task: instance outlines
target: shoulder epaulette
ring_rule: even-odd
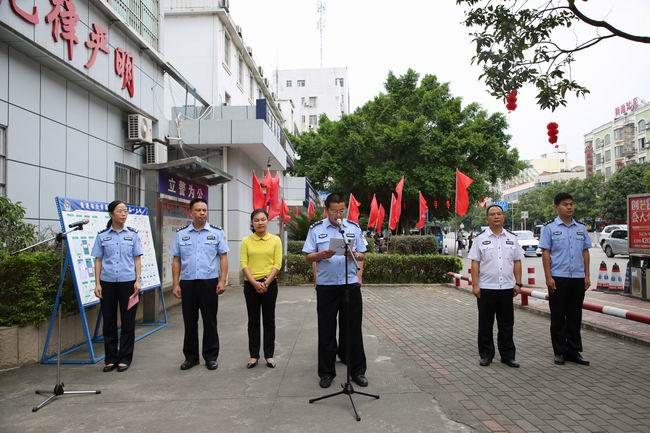
[[[111,228],[109,227],[108,227],[104,229],[97,233],[100,234],[106,232]]]
[[[224,230],[220,227],[215,225],[209,224],[210,227],[215,229],[223,231]]]
[[[487,232],[485,231],[487,230],[484,230],[482,231],[478,234],[475,236],[477,237]]]
[[[188,224],[184,226],[177,229],[176,231],[179,232],[182,230],[187,229],[185,228],[189,227],[190,224]]]
[[[356,222],[349,220],[346,219],[346,223],[347,222],[351,224],[360,228],[360,226]]]
[[[323,223],[324,220],[320,220],[316,222],[315,221],[312,225],[311,223],[310,229],[315,227]]]
[[[137,229],[133,228],[134,227],[127,226],[127,229],[135,233],[138,233]]]
[[[575,220],[575,222],[582,225],[586,225],[583,221],[579,220]]]
[[[552,219],[548,221],[543,224],[544,226],[549,224],[555,221],[553,220],[555,219]]]
[[[505,229],[506,231],[515,236],[517,236],[514,232],[508,229]]]

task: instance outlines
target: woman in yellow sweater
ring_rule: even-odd
[[[276,364],[273,358],[275,342],[275,307],[278,291],[276,278],[282,264],[282,245],[279,237],[267,232],[268,220],[268,215],[264,209],[255,209],[251,214],[251,228],[253,233],[242,240],[240,255],[240,266],[245,277],[244,290],[248,314],[249,360],[246,368],[254,368],[258,363],[260,348],[260,311],[263,317],[263,349],[267,367],[274,368]]]

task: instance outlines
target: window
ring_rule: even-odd
[[[614,140],[617,141],[622,140],[623,138],[623,128],[620,128],[614,131]]]
[[[344,78],[335,78],[335,86],[345,87],[344,86]]]
[[[615,149],[615,158],[623,157],[623,146],[616,146]]]
[[[646,121],[643,119],[641,119],[638,123],[638,128],[637,133],[640,134],[644,134],[646,129]]]
[[[0,126],[0,196],[6,196],[6,157],[7,153],[6,144],[6,128]]]
[[[606,146],[610,144],[610,136],[608,133],[606,136],[605,134],[604,141],[604,145]]]
[[[301,115],[301,123],[304,124],[305,124],[306,120],[306,116],[305,115]]]
[[[641,164],[645,163],[646,159],[646,157],[640,157],[638,161]]]
[[[297,86],[300,87],[305,87],[305,80],[297,80]]]
[[[250,98],[253,99],[254,97],[254,77],[252,73],[252,71],[249,76],[249,84]]]
[[[315,109],[317,101],[317,97],[313,96],[312,96],[310,97],[309,98],[309,106]]]
[[[596,153],[595,156],[595,163],[596,165],[600,165],[602,162],[602,154],[600,153]]]
[[[309,118],[309,127],[313,127],[317,126],[317,116],[315,115],[310,115]]]
[[[596,147],[597,149],[603,147],[603,140],[599,138],[597,139],[596,140]]]
[[[638,150],[645,149],[646,145],[645,144],[645,137],[638,139]]]
[[[244,80],[244,65],[243,58],[240,56],[238,59],[238,83],[242,86],[243,86]]]
[[[227,32],[224,32],[224,64],[229,67],[230,67],[230,38]]]
[[[606,167],[605,172],[605,177],[607,178],[611,176],[611,167]]]
[[[606,150],[604,154],[605,155],[604,158],[605,162],[607,162],[611,161],[611,150]]]
[[[286,83],[286,87],[292,87],[292,80],[287,80]]]
[[[134,205],[140,205],[140,170],[121,164],[115,162],[115,199],[120,200],[126,203]]]
[[[224,103],[223,105],[227,106],[231,105],[231,96],[227,93],[229,92],[225,92],[224,95]]]

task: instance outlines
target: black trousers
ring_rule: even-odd
[[[484,358],[493,359],[495,353],[493,334],[494,319],[496,315],[498,329],[497,340],[498,347],[501,359],[514,360],[516,355],[516,351],[513,339],[513,327],[514,323],[513,302],[513,289],[502,290],[484,289],[480,289],[480,297],[477,301],[479,314],[478,339],[478,348],[480,357]]]
[[[203,326],[202,356],[206,362],[216,360],[219,354],[219,339],[217,329],[218,296],[216,292],[217,278],[201,280],[180,280],[182,307],[182,311],[185,332],[184,337],[183,352],[186,360],[190,362],[199,362],[198,318],[200,310]]]
[[[103,332],[105,352],[105,363],[110,364],[121,363],[129,365],[132,362],[135,338],[135,321],[137,309],[137,305],[130,310],[127,309],[129,298],[133,293],[135,281],[123,282],[112,282],[100,281],[102,288],[102,297],[100,302],[100,306],[103,319]],[[120,336],[118,341],[118,326],[117,315],[119,305],[121,327],[120,328]]]
[[[260,355],[260,312],[263,319],[263,349],[265,358],[271,358],[274,356],[275,336],[275,309],[278,292],[277,279],[270,284],[266,293],[258,293],[248,281],[244,281],[244,293],[248,315],[248,325],[249,353],[250,357],[258,359]]]
[[[349,340],[345,340],[349,345],[350,358],[345,360],[349,363],[351,375],[365,374],[367,368],[362,333],[362,299],[359,283],[348,284],[349,296],[349,310],[345,302],[345,285],[316,285],[318,324],[318,377],[329,376],[336,376],[335,361],[337,353],[337,343],[336,339],[337,329],[337,314],[340,309],[343,314],[341,322],[345,328],[345,322],[349,317]],[[345,353],[345,346],[342,351]]]
[[[585,295],[584,282],[584,278],[575,278],[553,277],[556,284],[556,291],[551,295],[549,295],[549,304],[551,315],[551,322],[550,331],[554,354],[558,355],[573,356],[582,351],[581,333],[582,305]]]

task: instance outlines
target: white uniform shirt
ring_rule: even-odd
[[[500,235],[496,235],[488,228],[476,237],[468,255],[469,260],[480,262],[479,281],[479,287],[482,289],[513,289],[515,285],[514,270],[514,262],[522,260],[524,256],[523,249],[519,246],[516,235],[504,229],[502,231]]]

